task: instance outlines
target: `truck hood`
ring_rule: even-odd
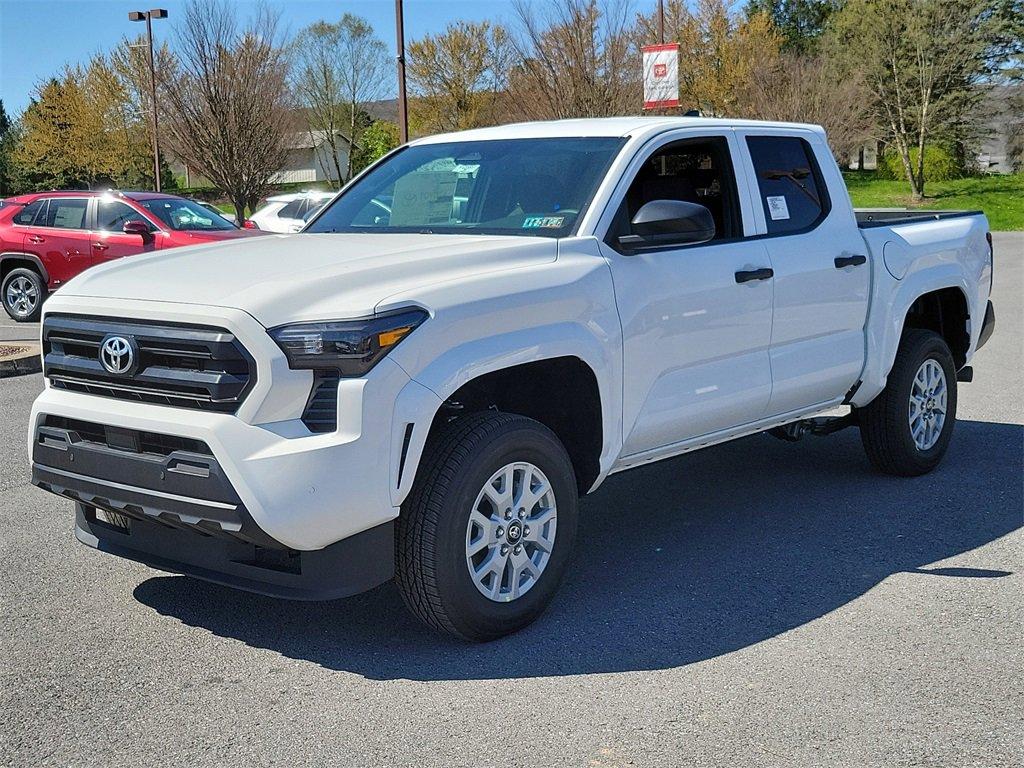
[[[386,297],[424,285],[450,281],[489,271],[503,271],[555,260],[557,245],[554,239],[507,236],[404,234],[292,234],[240,239],[176,249],[122,259],[84,272],[60,289],[61,295],[97,298],[145,300],[237,308],[248,313],[267,327],[304,320],[340,319],[370,315]]]

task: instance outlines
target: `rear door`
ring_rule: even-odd
[[[103,196],[97,199],[96,208],[96,222],[92,244],[92,263],[98,264],[128,256],[156,250],[158,241],[156,234],[159,230],[151,220],[126,202],[116,198]],[[148,238],[123,232],[123,225],[131,221],[142,221],[148,225],[151,233]]]
[[[37,255],[44,263],[50,276],[51,284],[55,286],[65,282],[91,266],[91,254],[89,220],[90,199],[86,197],[54,197],[41,200],[30,223],[22,225],[18,219],[27,220],[28,207],[15,218],[15,223],[23,231],[23,247],[26,252]]]
[[[863,366],[865,345],[864,328],[867,312],[870,277],[864,242],[857,228],[839,169],[822,134],[812,131],[783,131],[768,129],[740,129],[738,133],[755,200],[754,211],[762,245],[766,248],[775,274],[771,347],[772,393],[767,415],[779,415],[843,397],[859,378]]]

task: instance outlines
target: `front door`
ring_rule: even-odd
[[[155,225],[142,214],[124,201],[115,198],[101,197],[97,200],[96,224],[92,246],[92,262],[98,264],[128,256],[151,251],[157,249],[155,233],[158,231]],[[131,221],[142,221],[150,227],[151,233],[147,239],[137,234],[128,234],[123,232],[123,225]]]
[[[769,355],[772,321],[771,263],[763,242],[742,240],[751,203],[736,192],[733,139],[727,134],[671,140],[651,150],[636,169],[605,241],[623,330],[624,383],[623,406],[624,457],[639,454],[755,421],[764,415],[772,389]],[[644,203],[661,199],[683,200],[707,206],[716,221],[715,239],[704,244],[625,253],[615,247],[618,235],[628,234],[631,218]]]

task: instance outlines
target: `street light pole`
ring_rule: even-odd
[[[404,35],[403,4],[402,0],[396,0],[396,35],[398,90],[398,116],[400,143],[404,144],[408,142],[408,123],[406,89],[406,77],[404,47]]]
[[[129,13],[129,21],[141,21],[145,20],[146,24],[148,45],[148,62],[150,77],[150,90],[152,125],[152,136],[154,171],[154,183],[156,192],[161,192],[161,177],[158,132],[159,128],[158,119],[158,111],[156,97],[156,83],[152,28],[151,22],[153,18],[161,19],[168,17],[168,12],[163,9],[153,9],[145,12],[134,11]]]

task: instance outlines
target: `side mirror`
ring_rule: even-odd
[[[141,236],[144,241],[151,239],[152,235],[149,225],[145,222],[140,220],[127,221],[123,226],[122,230],[125,234]]]
[[[699,204],[676,200],[653,200],[643,205],[631,221],[631,234],[620,236],[617,241],[623,249],[629,251],[647,248],[703,243],[712,240],[715,235],[715,224],[711,212],[705,207]]]

